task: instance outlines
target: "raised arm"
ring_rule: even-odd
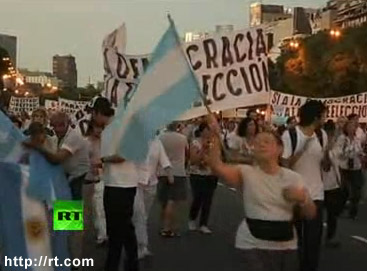
[[[44,146],[35,144],[30,141],[26,141],[22,143],[25,147],[36,150],[37,151],[43,155],[50,163],[55,164],[60,164],[62,163],[69,158],[72,154],[72,152],[66,149],[60,149],[56,152],[52,152],[46,149]]]
[[[211,143],[209,144],[209,148],[205,154],[205,161],[212,171],[212,173],[222,179],[230,186],[238,188],[242,186],[242,175],[240,170],[238,167],[226,164],[222,162],[221,155],[221,145],[219,141],[219,137],[213,135],[211,139]]]

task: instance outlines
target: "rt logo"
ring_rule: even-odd
[[[54,210],[53,221],[53,230],[58,231],[62,230],[71,231],[79,231],[84,229],[83,220],[83,201],[55,201],[53,205]]]

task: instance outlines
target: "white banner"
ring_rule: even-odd
[[[270,89],[268,79],[268,71],[265,38],[262,29],[249,29],[225,34],[217,34],[183,45],[185,51],[200,84],[204,96],[211,109],[215,111],[265,104],[269,102]],[[128,102],[129,96],[143,73],[148,63],[148,55],[131,56],[118,53],[114,49],[104,48],[105,72],[105,90],[104,94],[116,107],[119,100]],[[208,112],[199,100],[191,110],[182,116],[182,120],[204,115]],[[164,80],[163,77],[156,80]]]
[[[12,96],[10,100],[9,107],[9,111],[14,114],[19,113],[24,111],[30,113],[35,109],[39,107],[40,106],[38,97],[32,97],[28,98],[24,97],[16,97]]]
[[[256,29],[252,28],[227,34],[215,34],[204,39],[185,44],[185,50],[198,79],[207,103],[213,111],[217,111],[234,108],[265,104],[269,102],[270,89],[268,79],[268,68],[265,38],[262,29]]]
[[[54,111],[59,110],[66,113],[70,116],[72,123],[76,123],[83,119],[88,115],[86,111],[85,111],[87,104],[88,106],[89,101],[78,101],[59,98],[58,101],[52,100],[45,100],[45,108],[48,110]]]
[[[51,111],[57,111],[59,108],[59,103],[58,101],[45,99],[45,106],[46,110]]]
[[[134,89],[137,84],[133,82],[125,82],[127,81],[116,79],[111,75],[109,76],[105,76],[105,91],[102,93],[104,97],[106,97],[111,103],[113,107],[117,107],[119,103],[119,101],[125,101],[127,102],[130,95],[131,94],[132,94]]]
[[[315,99],[320,101],[324,103],[327,107],[327,119],[337,120],[341,116],[347,116],[350,114],[354,113],[360,116],[360,122],[367,122],[367,92],[359,94],[339,97],[331,98],[313,98],[286,94],[279,92],[274,91],[272,94],[271,103],[273,110],[280,106],[285,109],[284,116],[298,116],[299,109],[306,101]]]
[[[59,110],[68,114],[72,115],[81,110],[83,111],[88,103],[88,101],[78,101],[59,98],[58,103],[59,101]]]

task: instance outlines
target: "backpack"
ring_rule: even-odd
[[[291,142],[292,150],[292,155],[294,155],[297,145],[297,133],[296,128],[293,128],[288,130],[289,132]],[[324,147],[324,143],[322,131],[321,129],[316,129],[315,132],[319,141],[320,144],[322,148]]]

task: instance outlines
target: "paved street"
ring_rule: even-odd
[[[186,221],[187,207],[182,209],[181,215],[185,228],[182,233],[182,237],[178,239],[163,239],[158,236],[159,226],[159,210],[156,205],[152,214],[150,232],[150,236],[154,257],[142,262],[142,270],[157,271],[185,271],[189,270],[194,271],[198,270],[203,271],[222,271],[226,270],[237,271],[241,271],[246,270],[246,263],[242,262],[240,255],[233,247],[236,229],[242,218],[241,201],[237,193],[225,187],[219,187],[217,191],[213,205],[213,210],[211,218],[211,228],[216,232],[211,236],[204,236],[197,233],[188,233],[186,229]],[[367,205],[362,205],[360,218],[356,221],[350,221],[345,218],[341,218],[339,231],[342,244],[341,248],[332,250],[323,248],[321,271],[367,271]],[[88,239],[88,251],[85,253],[91,255],[95,260],[95,267],[85,270],[91,270],[102,271],[106,248],[97,248],[92,241],[92,237],[90,235]]]

